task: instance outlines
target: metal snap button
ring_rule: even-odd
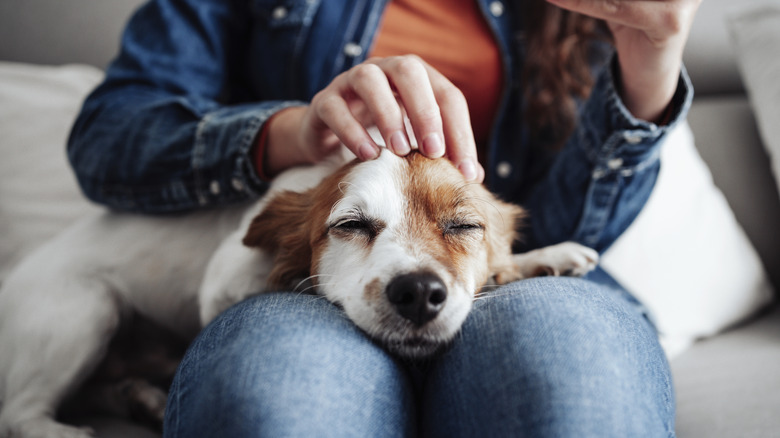
[[[217,195],[220,193],[221,189],[219,182],[215,180],[211,182],[209,187],[210,191],[213,195]]]
[[[274,20],[281,20],[287,17],[288,13],[288,9],[286,7],[282,6],[277,6],[279,7],[274,8],[271,15]]]
[[[623,138],[630,144],[637,144],[641,142],[642,138],[642,137],[637,134],[626,133]]]
[[[490,12],[493,16],[497,18],[504,14],[504,5],[499,1],[494,1],[490,3],[489,8]]]
[[[512,166],[509,162],[503,161],[497,164],[496,171],[497,175],[501,178],[506,178],[510,176],[512,172]]]
[[[352,57],[357,57],[363,54],[363,48],[358,44],[351,42],[344,45],[343,51],[345,55]]]
[[[623,164],[624,162],[622,158],[613,158],[607,162],[607,167],[612,170],[616,170],[620,168]]]

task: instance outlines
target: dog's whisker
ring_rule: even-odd
[[[309,278],[306,278],[302,280],[295,285],[292,290],[293,290],[293,292],[297,291],[299,287],[309,280]]]
[[[300,294],[304,294],[310,290],[315,289],[319,287],[323,287],[335,285],[335,282],[328,282],[330,283],[325,283],[313,284],[301,290],[293,290],[296,291]]]
[[[491,299],[498,298],[506,296],[513,295],[515,292],[510,290],[502,293],[497,293],[493,291],[489,291],[485,293],[479,295],[474,298],[474,301],[485,301]]]
[[[494,206],[496,205],[488,199],[486,199],[482,197],[475,197],[466,198],[469,200],[480,201],[485,203],[489,205],[495,209],[498,210],[498,207]]]
[[[295,288],[291,291],[294,292],[298,292],[299,295],[305,293],[309,290],[317,287],[317,285],[313,284],[311,284],[303,289],[299,289],[299,287],[301,287],[304,282],[302,282],[295,286]]]
[[[335,275],[333,274],[326,274],[323,273],[319,274],[311,275],[303,279],[297,283],[293,289],[293,291],[297,291],[297,289],[305,283],[311,280],[320,278],[325,277],[335,277]]]
[[[301,295],[302,295],[306,294],[310,296],[312,300],[318,301],[323,300],[328,301],[327,297],[324,296],[317,293],[310,293],[302,292],[298,294]]]
[[[501,214],[501,209],[498,208],[491,200],[480,197],[476,197],[464,198],[469,200],[480,201],[487,204],[495,210],[503,222],[505,219],[503,214]]]
[[[483,291],[487,289],[495,289],[505,286],[502,284],[498,284],[490,283],[481,286],[480,291]]]
[[[346,181],[340,181],[338,184],[338,188],[340,192],[340,193],[344,194],[345,192],[344,186],[352,186],[353,184],[353,183]]]

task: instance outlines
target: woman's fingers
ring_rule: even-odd
[[[402,56],[383,59],[376,61],[385,73],[396,91],[411,125],[420,150],[425,155],[432,158],[438,158],[445,155],[445,143],[440,106],[434,93],[432,81],[424,64],[417,56]]]
[[[362,159],[372,159],[378,155],[379,149],[366,130],[366,126],[376,125],[388,148],[398,155],[405,155],[412,149],[405,123],[406,118],[411,127],[419,150],[425,155],[431,158],[447,157],[458,167],[467,179],[480,181],[484,180],[484,170],[479,165],[466,102],[461,92],[446,78],[418,57],[409,55],[396,57],[371,59],[338,76],[312,100],[308,126],[310,130],[306,136],[314,141],[326,131],[335,134],[344,145]]]
[[[420,150],[425,155],[432,158],[445,156],[456,165],[467,180],[484,181],[484,171],[478,162],[475,142],[471,126],[467,103],[461,91],[444,76],[417,56],[405,56],[372,61],[380,65],[395,89],[411,125]]]
[[[546,0],[551,4],[569,10],[604,20],[611,31],[620,67],[621,96],[628,109],[636,117],[651,121],[659,121],[677,89],[684,47],[697,9],[702,0]]]
[[[326,88],[314,97],[310,106],[313,115],[311,124],[313,132],[312,138],[306,140],[316,142],[316,137],[321,136],[323,131],[331,130],[346,147],[362,160],[375,159],[379,154],[379,149],[367,132],[363,125],[356,120],[342,94],[330,88]]]
[[[442,121],[445,140],[447,146],[446,155],[448,159],[454,163],[467,180],[480,182],[484,180],[485,173],[477,158],[476,145],[471,125],[467,102],[462,92],[440,73],[426,64],[427,71],[431,79],[434,94],[441,110]]]
[[[353,114],[362,120],[367,115],[369,120],[363,120],[365,126],[366,121],[375,125],[385,140],[387,147],[395,153],[402,156],[408,154],[411,149],[404,125],[404,116],[403,111],[392,89],[386,73],[378,65],[371,63],[363,63],[353,68],[347,73],[350,86],[352,90],[356,95],[359,101],[354,106],[359,108],[360,116],[353,109]]]
[[[648,21],[653,17],[648,15],[648,10],[659,9],[665,8],[672,2],[664,0],[548,0],[549,2],[566,9],[596,18],[602,19],[608,21],[639,28],[653,27]]]
[[[562,8],[603,20],[614,25],[620,25],[644,31],[651,37],[661,39],[673,36],[686,31],[701,0],[546,0],[551,3]]]

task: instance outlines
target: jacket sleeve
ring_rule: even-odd
[[[92,200],[120,210],[148,212],[172,212],[238,201],[254,196],[265,190],[265,184],[256,173],[251,155],[253,143],[264,122],[278,110],[297,103],[284,101],[241,102],[231,98],[242,93],[241,64],[248,39],[248,11],[239,10],[250,2],[215,0],[154,0],[145,5],[133,16],[123,35],[120,54],[108,68],[105,80],[87,99],[72,129],[68,142],[68,155],[82,190]]]
[[[660,148],[667,133],[686,116],[692,100],[693,89],[684,66],[680,75],[676,92],[672,98],[668,124],[660,126],[633,117],[621,100],[615,86],[615,74],[618,60],[613,56],[599,74],[590,97],[582,104],[578,125],[567,143],[553,161],[548,173],[534,188],[524,203],[531,213],[525,244],[530,248],[545,246],[567,240],[574,240],[603,253],[634,220],[648,199],[653,188],[660,168]]]

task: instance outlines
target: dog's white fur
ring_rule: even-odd
[[[278,176],[265,198],[250,206],[199,212],[179,217],[152,217],[107,212],[82,220],[33,253],[10,274],[0,290],[0,437],[88,437],[89,431],[59,423],[53,418],[59,404],[97,368],[115,331],[134,311],[186,338],[192,338],[200,328],[232,304],[267,288],[277,257],[266,249],[250,248],[242,243],[250,229],[272,200],[285,193],[305,193],[342,166],[342,158],[311,167],[294,169]],[[595,267],[597,253],[571,242],[516,256],[507,267],[484,266],[491,263],[487,230],[467,230],[458,244],[470,261],[455,268],[404,236],[411,200],[400,191],[399,170],[405,161],[385,151],[377,160],[355,166],[338,185],[342,196],[326,216],[324,245],[315,256],[319,277],[309,279],[326,298],[341,305],[356,324],[400,354],[418,356],[429,354],[456,334],[486,276],[502,276],[501,282],[541,274],[582,274]],[[418,270],[422,267],[437,274],[448,288],[447,303],[434,320],[419,328],[398,316],[379,292],[396,274]],[[338,230],[338,226],[358,213],[382,222],[383,231],[370,240]],[[484,210],[491,210],[490,200],[485,198]]]

